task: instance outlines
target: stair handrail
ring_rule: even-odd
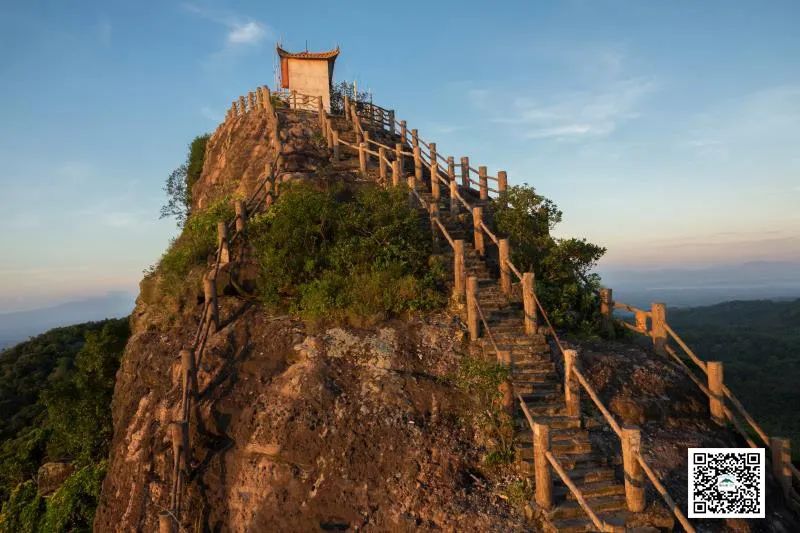
[[[660,494],[687,532],[694,533],[693,528],[639,452],[634,456]],[[593,513],[577,487],[573,485],[554,456],[549,452],[548,460],[571,491],[598,528],[607,527],[602,531],[617,531],[614,527],[603,522]],[[619,425],[579,369],[573,366],[572,370],[581,385],[588,393],[614,432],[622,439],[622,432]],[[534,301],[546,323],[560,351],[564,354],[564,349],[559,337],[538,297],[534,295]],[[475,307],[496,353],[500,354],[499,349],[475,293]],[[507,259],[505,263],[521,282],[524,277],[511,261]],[[490,236],[494,242],[498,244],[498,239],[481,219],[479,227]],[[432,218],[454,248],[454,243],[437,217]],[[420,147],[420,156],[424,153],[428,157],[428,161],[420,157],[423,164],[431,170],[430,157],[430,152],[424,152]],[[532,419],[522,398],[518,395],[521,404],[529,423],[532,424]],[[456,185],[455,192],[458,199],[469,209],[469,205],[460,194],[460,186]],[[425,203],[416,190],[412,188],[413,193],[424,208]],[[430,150],[430,146],[417,136],[417,141]],[[473,171],[472,167],[468,168]]]
[[[481,320],[484,326],[484,328],[495,351],[496,357],[499,357],[500,351],[490,327],[485,317],[482,309],[479,302],[476,293],[475,298],[475,303],[476,309]]]
[[[611,428],[618,437],[622,439],[622,430],[620,426],[608,409],[603,403],[594,389],[582,373],[577,367],[573,367],[572,372],[585,391],[586,391]]]
[[[544,454],[550,464],[570,491],[572,492],[582,509],[590,519],[596,528],[600,531],[616,531],[612,526],[601,520],[588,503],[583,496],[582,492],[578,487],[574,485],[553,454],[547,449]],[[533,435],[535,423],[527,405],[521,395],[517,393],[518,401],[523,411],[525,417]],[[535,454],[535,446],[531,448]]]
[[[728,399],[740,416],[746,421],[750,428],[760,439],[765,448],[771,449],[771,440],[768,435],[724,382],[722,386],[723,397]],[[703,375],[708,376],[708,366],[706,361],[702,360],[674,330],[664,319],[663,327],[669,337],[673,339],[691,361],[701,370]],[[674,349],[666,342],[663,348],[669,356],[678,363],[688,376],[706,396],[711,399],[715,397],[707,386],[700,380]],[[723,402],[722,407],[728,419],[747,442],[750,447],[759,447],[750,437],[748,431],[729,408]],[[615,302],[613,307],[624,309],[636,313],[642,313],[652,317],[652,313],[621,302]],[[800,472],[790,460],[788,466],[794,479],[800,481]],[[630,327],[635,331],[644,335],[652,336],[652,331],[647,331],[646,327],[643,329]],[[616,319],[620,324],[631,326],[627,322],[621,319]]]
[[[199,321],[188,350],[191,361],[189,367],[181,369],[185,374],[182,379],[179,409],[182,418],[176,422],[181,425],[180,436],[181,442],[178,446],[173,442],[173,448],[180,451],[173,459],[173,478],[170,490],[170,509],[159,514],[160,531],[174,531],[176,524],[180,529],[181,498],[185,473],[188,461],[190,444],[189,437],[189,425],[192,406],[192,388],[196,388],[196,372],[204,353],[216,312],[213,301],[205,297]],[[271,101],[271,95],[267,86],[257,88],[256,93],[250,91],[248,100],[242,95],[227,113],[225,121],[249,111],[264,111],[271,115],[277,124],[278,117]],[[243,233],[236,228],[236,220],[239,216],[238,212],[234,218],[224,224],[225,233],[219,233],[211,274],[204,278],[204,283],[211,279],[216,292],[216,280],[222,265],[223,248],[228,247],[237,239],[243,237]],[[268,190],[263,199],[258,197],[266,186],[274,181],[276,168],[271,166],[249,198],[244,203],[246,213],[256,212],[266,198],[273,194]],[[226,238],[227,230],[236,229],[231,237]],[[276,137],[276,151],[280,151],[279,141]]]

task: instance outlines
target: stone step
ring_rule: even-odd
[[[624,496],[616,495],[592,497],[586,498],[587,503],[591,509],[595,512],[626,511],[626,502]],[[585,513],[578,502],[573,500],[566,500],[555,507],[555,509],[549,513],[549,518],[552,520],[586,517]]]
[[[625,495],[625,490],[624,485],[614,480],[610,480],[606,479],[580,483],[575,483],[584,497],[597,497],[617,495]],[[564,498],[568,500],[576,500],[574,495],[564,484],[555,485],[553,492],[556,497]]]
[[[580,533],[597,531],[596,527],[588,517],[583,517],[579,518],[572,518],[552,520],[545,528],[547,532],[570,533]],[[624,529],[628,512],[612,512],[600,513],[599,517],[607,523]]]

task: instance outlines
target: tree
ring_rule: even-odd
[[[167,202],[161,209],[160,218],[175,217],[178,227],[183,226],[191,211],[192,187],[199,179],[202,173],[205,154],[209,133],[194,138],[190,144],[186,162],[173,170],[167,178],[165,185],[163,189],[168,198]]]
[[[536,193],[535,188],[525,185],[511,187],[494,202],[494,214],[496,227],[500,233],[509,237],[511,245],[511,261],[522,271],[535,272],[537,296],[555,325],[588,332],[594,330],[599,320],[599,305],[596,294],[600,284],[600,277],[590,272],[606,250],[583,239],[570,238],[560,239],[552,237],[550,232],[562,219],[562,213],[552,201]]]

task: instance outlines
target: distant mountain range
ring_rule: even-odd
[[[98,320],[123,317],[131,313],[134,306],[135,296],[125,292],[111,292],[104,296],[90,298],[82,300],[67,302],[51,307],[25,311],[6,313],[0,313],[0,349],[4,349],[50,329],[57,327]]]
[[[740,264],[700,268],[634,269],[599,268],[604,285],[613,289],[615,300],[642,307],[647,306],[652,302],[663,302],[671,306],[683,307],[709,305],[732,300],[786,300],[800,297],[800,263],[788,262],[751,262]]]

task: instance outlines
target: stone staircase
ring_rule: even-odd
[[[627,510],[623,483],[617,478],[615,466],[593,448],[588,431],[580,417],[566,416],[562,379],[556,368],[551,349],[544,334],[526,335],[524,328],[523,305],[519,298],[510,298],[501,292],[496,273],[496,265],[491,265],[487,257],[482,257],[473,246],[471,217],[461,209],[461,215],[450,215],[449,190],[443,184],[439,201],[440,221],[452,238],[464,240],[466,275],[478,277],[478,301],[499,349],[511,353],[511,375],[515,393],[520,394],[534,419],[549,426],[553,453],[573,481],[582,492],[590,507],[607,523],[623,527],[632,516]],[[554,471],[553,475],[555,504],[552,510],[540,514],[542,525],[547,531],[570,532],[592,531],[596,529],[568,488]],[[521,408],[517,407],[515,414],[515,442],[517,463],[522,473],[533,476],[532,433]],[[495,347],[485,334],[470,347],[474,355],[496,359]],[[334,168],[358,173],[358,155],[345,148],[341,152],[342,160],[334,163]],[[355,136],[350,125],[342,118],[333,118],[335,127],[346,142],[355,143]],[[417,192],[424,201],[430,205],[434,200],[430,190],[430,174],[425,168],[423,183],[418,183]],[[485,220],[491,220],[491,205],[468,192],[465,198],[471,205],[484,207]],[[399,137],[386,133],[378,141],[393,147]],[[441,252],[446,257],[452,257],[452,250],[440,233]],[[405,157],[404,174],[413,173],[413,158]],[[370,179],[378,181],[378,171],[374,162],[367,172]],[[418,206],[421,218],[427,221],[429,214],[425,208]],[[493,243],[486,238],[487,249]]]

